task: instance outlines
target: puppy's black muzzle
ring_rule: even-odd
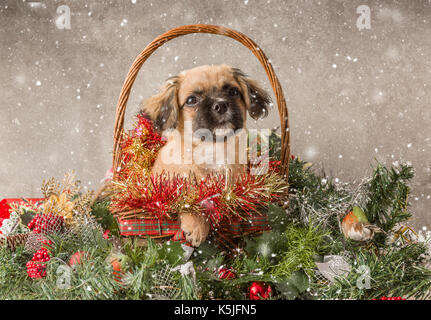
[[[222,114],[226,113],[229,107],[228,103],[224,101],[216,101],[211,107],[214,112],[218,115],[222,115]]]
[[[230,100],[225,97],[219,97],[213,98],[207,97],[198,104],[197,109],[196,117],[193,124],[193,131],[200,129],[207,129],[214,133],[216,129],[222,129],[231,128],[235,131],[243,127],[243,119],[240,107],[235,102]]]

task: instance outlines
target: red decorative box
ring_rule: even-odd
[[[41,198],[28,198],[24,200],[23,198],[8,198],[0,201],[0,226],[1,226],[4,219],[9,219],[10,216],[10,212],[9,212],[11,208],[10,204],[15,203],[23,204],[28,203],[35,204],[45,199]]]

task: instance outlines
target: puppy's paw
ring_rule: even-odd
[[[184,233],[186,237],[186,239],[193,247],[197,247],[206,240],[210,229],[210,225],[208,220],[204,216],[196,214],[182,213],[184,214],[180,214],[180,226]]]

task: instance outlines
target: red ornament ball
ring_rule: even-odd
[[[86,259],[88,254],[87,253],[86,251],[77,251],[70,257],[69,261],[69,265],[72,266],[79,264],[81,264],[83,261],[83,259]]]
[[[271,287],[268,285],[263,284],[258,282],[253,282],[249,289],[249,296],[251,300],[265,300],[269,298],[270,298],[272,291]]]
[[[234,270],[227,268],[224,267],[220,268],[218,272],[219,272],[218,277],[222,280],[230,280],[236,278],[236,274],[232,271]]]
[[[115,281],[119,283],[123,282],[122,281],[122,279],[125,274],[125,273],[121,264],[119,260],[117,259],[115,259],[111,261],[112,269],[113,267],[113,271],[112,273]]]

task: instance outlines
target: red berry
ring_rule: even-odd
[[[36,252],[33,256],[31,261],[26,262],[27,273],[29,277],[34,278],[41,278],[46,276],[46,265],[44,262],[50,261],[50,257],[48,252],[46,248],[42,248]],[[44,243],[51,243],[51,241],[46,242],[45,240]]]

